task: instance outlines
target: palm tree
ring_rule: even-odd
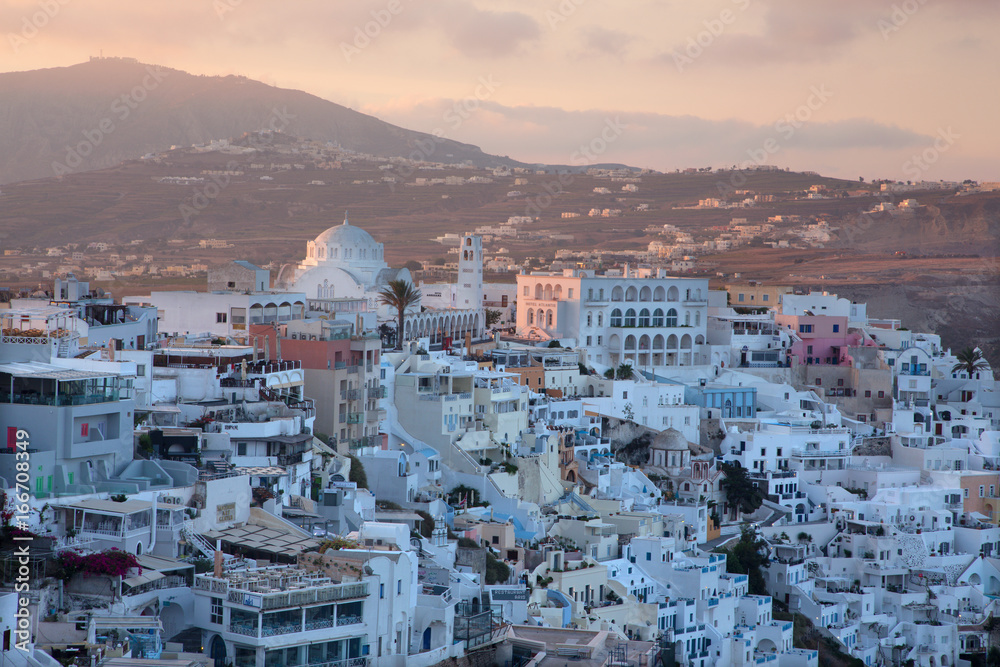
[[[631,365],[627,363],[623,363],[618,366],[615,375],[616,375],[616,379],[623,380],[631,379],[633,370]]]
[[[395,349],[402,350],[405,310],[420,303],[421,293],[412,283],[402,279],[390,280],[387,285],[380,290],[378,299],[381,304],[391,306],[397,310],[397,326],[396,345]]]
[[[980,348],[966,347],[955,355],[957,362],[952,369],[951,373],[965,372],[971,379],[975,373],[989,369],[989,364],[983,357]]]

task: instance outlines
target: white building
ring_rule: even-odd
[[[384,260],[384,245],[376,242],[363,228],[350,225],[346,215],[343,224],[329,228],[307,244],[307,257],[296,266],[288,265],[282,267],[277,280],[278,285],[307,295],[311,298],[328,299],[349,297],[366,299],[369,311],[378,312],[380,320],[388,320],[395,317],[395,313],[378,302],[378,291],[397,278],[412,283],[409,270],[390,268]]]
[[[669,278],[661,271],[630,271],[627,266],[621,277],[611,277],[574,269],[558,273],[535,273],[518,276],[517,332],[519,336],[541,342],[552,339],[575,342],[575,346],[584,350],[592,362],[612,366],[627,362],[635,368],[654,368],[705,363],[700,348],[706,341],[708,279]]]

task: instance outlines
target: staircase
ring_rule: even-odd
[[[215,547],[197,533],[194,528],[194,522],[190,519],[183,522],[182,529],[182,534],[188,543],[204,556],[214,561],[216,551]],[[235,564],[236,558],[229,554],[223,554],[224,566]]]

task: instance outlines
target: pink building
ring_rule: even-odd
[[[800,339],[792,343],[790,354],[796,364],[821,365],[851,365],[846,347],[863,345],[863,336],[858,332],[848,333],[848,316],[808,315],[790,315],[776,314],[775,321],[780,327],[787,328]]]

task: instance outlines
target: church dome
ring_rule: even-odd
[[[669,428],[657,434],[654,438],[651,446],[656,449],[661,449],[671,451],[686,451],[689,447],[686,439],[681,432],[673,428]]]
[[[345,217],[344,223],[329,228],[316,237],[314,241],[315,245],[320,245],[329,246],[334,245],[356,247],[375,247],[377,244],[371,235],[360,227],[350,225]]]
[[[346,217],[342,224],[328,228],[307,245],[307,263],[312,265],[328,263],[332,263],[382,268],[383,250],[382,244],[376,242],[370,234],[360,227],[352,226]]]

